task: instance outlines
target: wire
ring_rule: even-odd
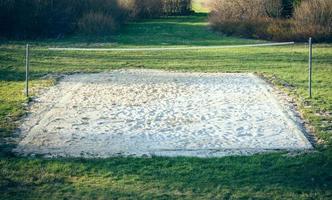
[[[48,48],[48,50],[53,51],[155,51],[176,50],[189,50],[210,49],[222,49],[231,48],[252,47],[256,47],[277,46],[292,45],[296,43],[294,42],[284,42],[280,43],[270,43],[256,44],[238,45],[234,45],[214,46],[200,46],[188,47],[184,47],[154,48]]]

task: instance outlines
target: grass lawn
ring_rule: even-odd
[[[332,199],[332,148],[331,144],[332,126],[332,44],[316,44],[314,48],[314,70],[313,99],[307,99],[307,49],[304,43],[291,46],[254,48],[185,50],[154,52],[52,52],[47,50],[48,47],[140,47],[221,45],[259,43],[264,41],[250,40],[218,35],[208,30],[205,14],[184,17],[172,17],[132,23],[116,36],[95,39],[77,36],[58,40],[47,40],[29,41],[32,46],[31,59],[32,85],[34,90],[53,84],[54,80],[47,75],[80,72],[98,72],[121,68],[144,68],[189,71],[222,72],[255,72],[263,75],[293,97],[304,117],[311,125],[314,133],[320,141],[315,151],[296,154],[274,153],[244,157],[231,157],[206,159],[194,158],[133,158],[85,159],[50,159],[14,156],[10,152],[12,145],[4,144],[4,140],[12,134],[17,125],[14,121],[24,114],[26,99],[23,94],[24,78],[24,41],[3,41],[0,45],[0,139],[1,144],[0,163],[0,199],[45,198],[68,198],[87,199],[96,198],[107,199],[112,198],[183,199],[247,199],[251,197],[259,199],[283,199],[287,198],[298,199]]]
[[[192,0],[192,8],[195,12],[200,13],[208,13],[210,11],[207,4],[208,4],[209,1],[212,1],[210,0]]]

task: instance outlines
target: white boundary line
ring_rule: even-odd
[[[210,49],[219,49],[230,48],[251,47],[259,47],[274,46],[278,46],[291,45],[296,43],[294,42],[283,42],[279,43],[270,43],[258,44],[238,45],[234,45],[214,46],[202,46],[188,47],[184,47],[156,48],[48,48],[48,50],[53,51],[154,51],[175,50],[189,50]]]

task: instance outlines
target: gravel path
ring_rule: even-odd
[[[286,110],[276,99],[271,88],[264,81],[252,74],[192,73],[180,73],[151,70],[118,70],[107,73],[89,74],[77,74],[64,77],[60,82],[38,97],[36,101],[31,107],[31,114],[25,118],[20,128],[21,140],[14,152],[26,155],[39,154],[52,157],[64,156],[73,157],[109,157],[119,155],[149,156],[153,155],[168,156],[198,156],[202,157],[249,154],[279,149],[292,150],[300,150],[313,148],[303,134],[290,110]]]

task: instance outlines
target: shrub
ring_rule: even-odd
[[[11,36],[23,37],[34,36],[46,36],[44,35],[54,36],[63,33],[67,33],[73,31],[72,23],[75,16],[74,7],[70,6],[71,2],[63,0],[55,1],[47,0],[43,1],[35,0],[0,0],[0,11],[1,15],[0,26],[0,35]]]
[[[134,0],[133,9],[131,12],[131,16],[134,18],[149,18],[161,16],[163,15],[163,7],[162,0],[143,0],[137,1],[139,0]]]
[[[123,23],[129,18],[134,19],[149,18],[167,15],[173,15],[177,14],[182,15],[190,13],[191,0],[0,0],[0,36],[21,38],[34,37],[54,37],[81,31],[87,34],[99,33],[98,34],[114,32],[119,25]]]
[[[303,0],[299,6],[295,8],[294,19],[294,31],[299,38],[305,38],[312,37],[317,40],[325,40],[332,41],[332,1],[328,0]]]
[[[107,15],[103,13],[102,13],[91,12],[86,14],[79,20],[78,24],[78,28],[79,32],[84,34],[91,35],[102,35],[114,33],[117,30],[118,24],[116,23],[111,15]]]
[[[119,26],[119,25],[125,21],[126,17],[124,11],[118,3],[118,0],[85,0],[80,6],[75,8],[81,10],[80,13],[82,13],[77,20],[77,31],[84,34],[91,35],[102,35],[115,33]]]
[[[130,18],[134,18],[136,14],[136,12],[134,12],[136,5],[136,0],[119,0],[118,2],[119,6],[124,12],[125,16]]]
[[[310,37],[312,37],[317,41],[332,41],[332,1],[328,0],[252,0],[235,0],[231,1],[225,0],[215,0],[209,19],[210,25],[216,30],[231,35],[238,35],[246,37],[265,39],[270,39],[280,41],[285,41],[289,40],[300,41],[306,40]],[[296,4],[294,13],[293,14],[294,6]]]
[[[176,15],[186,15],[191,13],[191,0],[120,0],[120,6],[126,9],[127,10],[127,14],[131,19],[135,19],[150,18],[163,16]]]
[[[282,0],[267,0],[263,2],[261,3],[263,3],[262,6],[263,6],[266,13],[268,17],[273,18],[279,18],[283,17],[284,5]]]
[[[83,20],[85,24],[89,24],[88,16],[93,18],[92,13],[100,13],[94,16],[95,20],[109,21],[108,26],[112,20],[112,24],[121,24],[125,19],[123,15],[123,10],[118,5],[117,0],[37,0],[0,0],[0,36],[23,38],[40,37],[52,37],[72,33],[78,30],[84,30],[77,27],[83,28],[82,27]],[[111,29],[109,25],[107,29]],[[79,20],[81,24],[79,26]]]
[[[295,37],[294,32],[292,29],[293,24],[293,20],[289,19],[273,19],[275,20],[271,20],[266,30],[266,37],[264,37],[262,38],[278,41],[286,41],[295,40],[296,36]]]
[[[163,11],[165,15],[186,15],[191,13],[192,11],[192,6],[191,8],[192,2],[192,0],[163,0]]]
[[[268,37],[266,32],[268,25],[271,21],[271,17],[280,17],[282,8],[281,0],[235,0],[231,1],[227,0],[216,0],[212,5],[213,8],[211,12],[209,17],[209,21],[211,25],[214,29],[230,35],[238,35],[242,36],[260,38],[264,38]]]
[[[265,14],[260,3],[261,0],[231,0],[233,1],[225,0],[217,0],[212,3],[213,7],[210,17],[211,21],[216,23],[221,22],[230,21],[237,22],[235,21],[249,20],[263,17]]]

